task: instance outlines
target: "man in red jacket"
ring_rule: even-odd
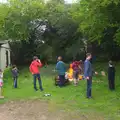
[[[42,66],[42,63],[41,62],[36,55],[35,57],[34,55],[33,60],[29,68],[31,73],[32,73],[34,80],[33,84],[34,82],[34,89],[37,91],[38,90],[36,86],[36,79],[38,79],[40,90],[43,91],[41,78],[40,75],[39,68],[43,67]]]

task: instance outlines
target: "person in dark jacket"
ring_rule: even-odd
[[[93,76],[92,72],[93,73],[92,69],[92,65],[90,61],[92,57],[93,56],[89,53],[87,53],[85,62],[84,63],[84,76],[86,80],[87,78],[87,98],[91,98],[91,94],[92,84],[92,74]]]
[[[92,78],[93,74],[97,74],[98,73],[94,71],[92,67],[92,65],[90,61],[92,57],[91,53],[87,53],[86,55],[86,59],[84,63],[84,76],[86,80],[87,78],[87,98],[92,98],[91,94],[92,86]]]
[[[17,68],[16,65],[13,65],[12,69],[12,73],[14,82],[14,88],[18,88],[17,87],[18,73],[19,73]]]
[[[115,90],[115,68],[112,61],[109,61],[108,72],[108,77],[109,89],[111,90]]]

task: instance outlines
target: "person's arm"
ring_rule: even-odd
[[[99,73],[96,71],[95,70],[92,66],[92,74],[95,75],[93,74],[97,75]]]
[[[17,69],[18,74],[19,72],[19,70]]]
[[[19,71],[17,67],[15,68],[17,71],[18,74],[19,72]]]
[[[64,64],[63,62],[65,71],[67,71],[67,68],[65,62]]]
[[[42,64],[40,60],[38,58],[37,66],[42,67]]]
[[[87,62],[89,61],[85,62],[85,69],[84,67],[85,71],[85,76],[88,80],[89,78],[89,62]]]
[[[56,70],[59,70],[59,63],[57,63],[56,66]]]
[[[13,68],[11,71],[12,75],[13,73]]]
[[[114,66],[114,73],[116,73],[116,70]]]
[[[78,67],[82,72],[82,68],[81,65],[78,65]]]

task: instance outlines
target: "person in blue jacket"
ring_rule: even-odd
[[[84,63],[84,76],[86,80],[87,78],[87,98],[91,98],[91,94],[92,84],[92,76],[93,72],[92,65],[90,61],[92,57],[91,53],[87,53],[86,55],[86,59]]]
[[[58,73],[59,79],[59,85],[60,87],[64,86],[65,80],[65,76],[66,68],[65,64],[62,60],[62,57],[60,55],[58,58],[58,61],[56,65],[56,69]]]

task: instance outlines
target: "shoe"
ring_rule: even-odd
[[[89,99],[93,98],[90,96],[91,97],[86,97]]]
[[[42,91],[43,91],[43,87],[42,89],[39,90]]]
[[[37,87],[36,89],[35,87],[35,91],[38,91]]]

